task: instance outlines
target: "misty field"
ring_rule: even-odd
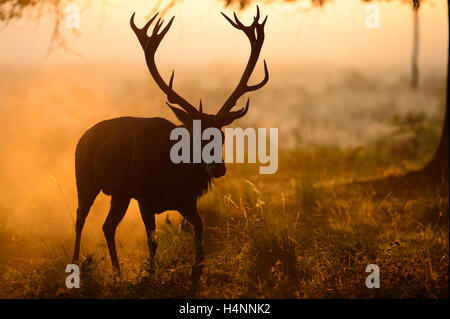
[[[192,229],[177,212],[163,213],[157,220],[158,248],[155,267],[149,267],[145,231],[134,200],[117,231],[116,240],[123,274],[119,277],[113,273],[101,227],[107,215],[109,198],[100,195],[88,216],[82,238],[81,289],[66,289],[66,267],[72,256],[76,202],[73,155],[76,143],[83,132],[97,121],[121,115],[173,117],[164,105],[164,98],[148,78],[125,78],[114,69],[107,68],[89,76],[83,71],[27,72],[2,68],[6,75],[0,78],[1,117],[0,154],[0,297],[7,298],[357,298],[448,298],[449,260],[449,231],[448,186],[413,185],[387,177],[420,168],[432,155],[439,142],[445,99],[445,76],[426,71],[419,92],[411,92],[405,75],[386,77],[341,70],[329,78],[315,78],[314,72],[302,70],[302,80],[286,82],[288,69],[277,68],[266,89],[253,96],[248,116],[237,124],[242,127],[279,127],[280,148],[278,173],[271,175],[258,175],[258,164],[228,164],[226,176],[215,181],[211,191],[199,201],[199,211],[204,220],[205,261],[202,276],[191,275],[194,256]],[[203,94],[207,112],[212,112],[234,85],[231,79],[222,76],[219,82],[194,83],[181,78],[176,85],[193,101]],[[367,264],[377,264],[380,269],[380,289],[368,289],[365,285]]]

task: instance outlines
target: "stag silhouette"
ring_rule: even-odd
[[[154,236],[155,226],[155,215],[168,210],[177,210],[189,222],[193,225],[196,256],[194,265],[199,265],[204,260],[202,240],[203,224],[197,209],[197,200],[210,189],[212,179],[222,177],[227,172],[223,160],[219,163],[173,163],[170,158],[170,151],[175,141],[170,140],[170,132],[178,126],[167,120],[159,117],[153,118],[120,117],[100,122],[86,131],[77,144],[75,155],[75,167],[78,202],[73,263],[78,263],[79,257],[81,235],[85,220],[94,201],[100,191],[111,196],[111,205],[103,229],[113,267],[120,273],[120,268],[116,250],[115,237],[116,228],[124,216],[132,198],[137,200],[146,231],[151,264],[153,262],[157,246]],[[168,86],[157,70],[154,58],[157,48],[171,26],[175,17],[158,33],[164,22],[159,18],[150,36],[146,33],[158,14],[157,12],[140,30],[134,23],[134,13],[131,17],[130,24],[144,50],[146,62],[151,75],[161,90],[167,95],[168,105],[185,128],[191,132],[194,120],[201,120],[202,129],[213,128],[220,129],[246,114],[249,107],[249,100],[244,108],[235,111],[231,110],[243,94],[263,87],[269,79],[266,62],[264,61],[265,77],[259,84],[247,85],[256,64],[264,41],[264,27],[267,17],[259,24],[260,13],[259,7],[252,23],[247,26],[241,23],[234,13],[234,21],[222,13],[232,26],[244,32],[250,41],[251,51],[248,63],[236,88],[216,114],[204,114],[200,100],[199,111],[173,90],[173,71]],[[181,109],[170,105],[177,104]]]

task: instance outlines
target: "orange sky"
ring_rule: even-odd
[[[263,14],[270,14],[266,27],[266,39],[262,54],[272,65],[287,62],[298,64],[331,64],[337,66],[367,69],[374,68],[384,68],[388,70],[392,67],[409,70],[412,41],[412,11],[410,6],[395,1],[391,3],[379,3],[381,29],[368,29],[365,25],[365,20],[368,15],[365,4],[358,0],[337,0],[323,8],[304,12],[299,4],[274,4],[261,7]],[[129,26],[129,17],[136,10],[136,23],[141,26],[154,6],[154,1],[130,0],[123,3],[115,0],[112,5],[102,6],[100,1],[94,2],[81,16],[80,36],[76,37],[67,32],[70,47],[81,53],[82,57],[60,52],[45,57],[51,31],[50,19],[42,20],[37,28],[34,23],[16,21],[0,32],[0,64],[19,65],[36,64],[46,66],[61,64],[96,63],[103,62],[130,65],[143,62],[142,50]],[[234,8],[223,8],[222,3],[208,0],[184,0],[166,13],[166,17],[177,15],[175,22],[160,47],[157,58],[162,64],[166,63],[175,67],[182,64],[195,65],[219,61],[223,62],[245,63],[249,50],[248,41],[242,33],[232,28],[220,14],[220,10],[230,14]],[[447,3],[443,0],[434,0],[423,4],[420,13],[421,22],[420,47],[420,66],[426,68],[445,69],[448,44]],[[255,10],[253,6],[238,15],[248,23]]]

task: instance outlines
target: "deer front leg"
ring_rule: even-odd
[[[201,264],[204,260],[202,236],[203,238],[203,223],[201,218],[197,211],[196,205],[195,205],[189,209],[180,210],[180,212],[192,225],[194,229],[194,243],[196,252],[195,265]]]
[[[149,251],[149,259],[150,265],[153,270],[154,266],[154,259],[156,254],[157,246],[157,242],[155,238],[155,231],[156,227],[155,220],[155,215],[154,213],[143,200],[139,200],[138,202],[140,210],[141,216],[143,220],[145,226]]]

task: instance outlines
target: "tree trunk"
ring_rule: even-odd
[[[413,39],[412,64],[412,74],[411,85],[413,89],[417,89],[419,81],[418,59],[419,49],[419,6],[420,2],[416,1],[418,2],[413,2]]]
[[[437,179],[442,182],[447,183],[449,180],[449,102],[449,88],[450,56],[450,51],[448,51],[447,76],[447,93],[446,101],[445,116],[443,130],[441,137],[440,143],[436,152],[434,156],[430,162],[423,168],[421,172],[428,178],[435,180]],[[448,6],[448,10],[449,24],[450,22],[450,3]]]

